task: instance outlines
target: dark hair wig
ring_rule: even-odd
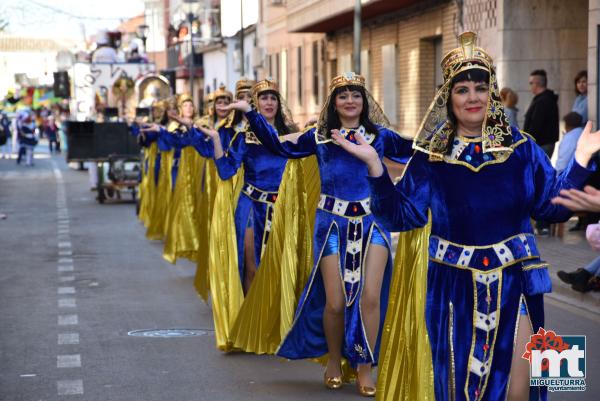
[[[326,132],[322,133],[326,138],[331,138],[331,130],[341,128],[341,121],[335,107],[335,98],[341,93],[347,91],[359,91],[363,100],[363,107],[360,116],[359,122],[365,129],[369,133],[374,135],[378,134],[378,130],[375,124],[369,119],[369,104],[364,87],[356,85],[348,85],[346,86],[338,87],[332,92],[327,112]],[[353,127],[345,127],[348,128],[355,128]]]
[[[279,93],[273,90],[266,90],[258,94],[257,99],[264,95],[268,94],[272,94],[276,97],[278,102],[276,114],[274,120],[275,127],[279,135],[285,135],[290,134],[290,127],[287,126],[282,110],[282,102]],[[254,106],[256,106],[258,110],[258,104]]]

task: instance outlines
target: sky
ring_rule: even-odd
[[[244,27],[246,27],[257,22],[258,18],[258,0],[222,0],[221,5],[221,19],[222,25],[221,30],[223,36],[233,36],[236,32],[240,30],[240,4],[243,3],[244,21]]]
[[[111,29],[119,25],[121,19],[127,19],[143,13],[144,9],[144,0],[7,0],[0,0],[0,19],[9,22],[5,32],[37,37],[60,38],[68,37],[79,40],[94,34],[101,29]]]

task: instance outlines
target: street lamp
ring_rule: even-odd
[[[136,32],[137,36],[142,40],[144,51],[144,53],[147,53],[146,46],[146,41],[148,37],[149,31],[149,26],[145,24],[144,24],[137,26]]]
[[[193,100],[195,98],[194,93],[194,58],[193,35],[192,28],[194,17],[194,13],[196,6],[196,0],[183,0],[182,7],[189,25],[190,48],[189,61],[189,68],[190,90],[190,94]]]

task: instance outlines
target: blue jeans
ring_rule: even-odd
[[[596,276],[600,276],[600,255],[584,268],[588,271],[588,272]]]

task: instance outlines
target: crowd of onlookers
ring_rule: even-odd
[[[16,160],[17,164],[23,163],[28,166],[33,166],[35,149],[39,142],[39,138],[47,138],[50,154],[61,153],[62,136],[64,140],[64,130],[60,129],[61,114],[59,109],[54,109],[42,108],[37,110],[23,109],[15,113],[10,115],[0,109],[0,150],[1,158],[10,158],[13,153],[16,154]]]
[[[534,97],[525,113],[522,129],[533,136],[537,143],[542,148],[549,158],[553,157],[556,144],[559,140],[559,118],[558,95],[548,88],[548,79],[545,70],[533,70],[529,77],[529,88]],[[600,225],[596,224],[600,218],[600,172],[596,172],[589,180],[584,191],[570,190],[554,201],[578,213],[578,221],[569,231],[586,230],[588,240],[594,249],[600,251]],[[576,96],[571,110],[562,117],[564,132],[557,151],[555,167],[558,172],[562,172],[573,159],[577,143],[588,120],[587,71],[580,71],[574,78],[574,89]],[[558,278],[571,285],[574,290],[581,292],[600,289],[600,256],[587,265],[572,272],[558,271]],[[509,123],[515,127],[519,127],[517,102],[519,97],[511,88],[502,88],[500,94]],[[550,223],[538,220],[536,228],[539,235],[550,235]]]

